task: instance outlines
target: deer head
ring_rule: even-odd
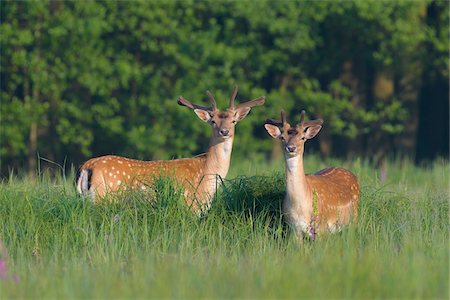
[[[225,140],[234,136],[234,128],[237,123],[248,115],[252,107],[263,105],[266,97],[262,96],[253,100],[235,105],[234,101],[238,91],[238,87],[235,86],[230,97],[229,107],[225,111],[221,112],[218,108],[215,100],[212,94],[208,90],[206,93],[212,105],[208,107],[198,105],[191,102],[180,96],[178,99],[178,104],[193,109],[196,114],[201,120],[210,124],[213,129],[213,137],[214,137],[220,140]]]
[[[303,153],[305,140],[311,139],[316,136],[322,127],[323,121],[322,119],[308,121],[304,121],[305,113],[304,109],[301,113],[301,121],[293,127],[287,122],[285,112],[281,110],[281,121],[270,119],[266,120],[265,128],[270,135],[274,138],[279,138],[282,142],[284,151],[286,156],[295,156]]]

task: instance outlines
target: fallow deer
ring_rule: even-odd
[[[193,109],[197,116],[212,127],[212,133],[207,153],[190,158],[185,158],[169,160],[144,161],[109,155],[91,159],[85,162],[80,168],[77,183],[77,189],[79,193],[88,193],[92,198],[94,202],[105,197],[106,193],[128,189],[147,189],[157,176],[170,176],[178,183],[182,185],[185,191],[186,204],[198,213],[208,208],[215,193],[222,180],[221,179],[226,177],[229,168],[236,123],[240,121],[247,116],[252,107],[263,105],[266,97],[262,96],[247,102],[235,105],[235,100],[238,90],[236,85],[231,95],[228,108],[224,111],[220,111],[212,94],[207,90],[208,97],[212,105],[208,107],[195,104],[180,96],[177,104]]]
[[[293,228],[297,236],[303,235],[315,238],[316,232],[322,232],[328,230],[332,232],[340,229],[342,225],[347,225],[350,221],[352,216],[356,217],[360,191],[357,177],[351,172],[345,169],[337,167],[329,167],[310,175],[304,173],[303,157],[305,141],[317,135],[322,127],[323,119],[304,121],[305,111],[301,111],[301,121],[293,127],[286,121],[286,113],[281,111],[281,121],[271,119],[267,119],[265,126],[268,133],[273,137],[281,140],[285,159],[286,194],[283,204],[283,213],[289,223]]]

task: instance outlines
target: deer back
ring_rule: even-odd
[[[306,179],[313,195],[313,201],[316,201],[317,205],[319,220],[326,220],[326,223],[330,224],[334,223],[347,224],[350,220],[352,214],[356,217],[360,191],[359,185],[356,176],[351,172],[345,169],[341,168],[330,167],[319,171],[314,174],[306,175]]]
[[[206,159],[206,154],[192,158],[188,158],[172,160],[166,160],[144,161],[115,156],[110,155],[91,159],[84,163],[80,170],[87,170],[91,173],[90,186],[95,192],[96,197],[102,198],[110,191],[136,189],[145,189],[150,188],[156,178],[161,177],[169,177],[177,180],[176,182],[182,184],[186,191],[192,194],[204,175],[202,172]]]

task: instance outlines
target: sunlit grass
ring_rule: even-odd
[[[379,170],[360,160],[346,163],[309,157],[305,163],[308,173],[329,165],[344,165],[358,175],[362,189],[359,219],[341,233],[321,236],[314,242],[305,242],[300,246],[290,233],[280,215],[280,207],[284,194],[284,174],[282,161],[271,164],[234,164],[230,176],[207,216],[197,219],[182,203],[182,195],[168,182],[160,182],[156,203],[149,202],[145,194],[129,194],[123,202],[94,205],[76,195],[72,179],[42,177],[35,181],[13,177],[0,184],[0,237],[8,253],[3,248],[0,258],[7,262],[8,275],[0,281],[0,294],[6,298],[132,298],[136,297],[227,298],[442,298],[449,298],[448,212],[449,206],[449,168],[446,162],[437,162],[429,168],[418,168],[407,162],[389,163],[386,180],[381,183]]]

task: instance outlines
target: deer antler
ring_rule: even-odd
[[[239,86],[235,85],[231,95],[230,98],[229,105],[229,109],[234,109],[234,101],[236,97],[238,91],[238,87]]]
[[[215,111],[217,110],[217,105],[215,100],[212,94],[208,89],[206,92],[209,99],[212,104],[212,108],[214,112]]]
[[[192,109],[199,109],[204,110],[210,112],[214,112],[218,109],[217,108],[216,102],[212,94],[208,91],[206,92],[207,94],[209,99],[212,104],[212,106],[210,107],[202,106],[191,102],[185,99],[183,96],[179,96],[177,103],[180,105],[188,107]]]
[[[263,105],[265,102],[265,96],[261,96],[257,98],[247,102],[241,103],[236,106],[236,110],[238,108],[244,107],[248,107],[251,108],[251,107]]]
[[[321,119],[306,121],[306,122],[304,121],[305,115],[305,110],[302,110],[301,113],[301,118],[300,123],[297,124],[297,126],[301,126],[306,129],[308,127],[316,125],[321,125],[323,124],[323,120]]]
[[[306,114],[305,110],[302,110],[301,113],[301,117],[300,124],[303,124],[304,122],[305,114]]]
[[[281,120],[283,127],[287,124],[287,120],[286,113],[284,110],[281,110]]]
[[[304,122],[303,125],[305,128],[308,127],[315,125],[322,125],[324,123],[323,119],[315,119],[317,120],[312,120]]]
[[[280,121],[273,119],[267,119],[265,123],[268,124],[274,125],[280,127],[285,127],[285,126],[287,123],[286,112],[283,110],[281,110],[281,121]]]
[[[236,106],[234,102],[238,91],[238,87],[236,84],[235,86],[230,97],[229,108],[230,109],[235,110],[239,108],[246,107],[252,108],[251,107],[263,105],[265,102],[265,96],[262,96],[247,102],[241,103]]]
[[[282,127],[283,126],[281,121],[275,120],[276,119],[272,119],[268,118],[270,119],[266,119],[265,123],[268,124],[274,125],[280,127]]]

